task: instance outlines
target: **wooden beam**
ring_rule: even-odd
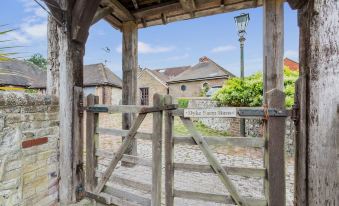
[[[113,14],[119,19],[123,22],[132,21],[136,20],[135,19],[135,18],[128,9],[127,9],[117,0],[108,0],[110,8],[111,6],[113,10]]]
[[[139,7],[137,1],[138,0],[132,0],[133,4],[135,9],[138,9]]]
[[[191,12],[195,10],[196,9],[195,0],[180,0],[180,3],[184,11]]]
[[[110,7],[105,7],[103,8],[99,8],[95,14],[91,23],[91,25],[93,25],[108,15],[112,13],[113,9]]]
[[[57,0],[42,0],[47,6],[54,19],[59,25],[60,26],[62,26],[63,19],[62,16],[62,10]]]
[[[337,164],[338,158],[337,154],[339,145],[339,118],[337,110],[337,106],[339,102],[339,83],[338,79],[339,69],[339,43],[339,23],[339,6],[338,1],[308,1],[308,4],[299,10],[300,24],[300,60],[301,86],[299,90],[300,98],[300,118],[297,123],[298,127],[303,129],[299,131],[297,138],[299,141],[296,153],[297,157],[295,185],[296,184],[296,199],[295,203],[297,206],[306,205],[312,206],[319,205],[337,205],[339,201],[339,177]]]
[[[58,24],[54,18],[50,16],[48,16],[48,27],[47,25],[48,31],[47,35],[48,37],[48,55],[47,62],[48,60],[47,71],[47,94],[49,95],[53,95],[59,97],[59,80],[60,82],[59,73],[59,52],[58,37],[57,33],[58,29]]]
[[[76,2],[73,8],[72,15],[72,39],[79,42],[84,43],[86,42],[88,35],[88,31],[91,25],[93,19],[101,1],[102,0],[88,0],[86,1],[76,1]]]
[[[287,1],[292,9],[301,9],[307,2],[307,0],[287,0]]]
[[[131,21],[123,23],[122,28],[123,37],[122,50],[122,62],[123,76],[122,99],[122,105],[136,105],[137,99],[137,81],[138,59],[138,31],[136,22]],[[133,114],[124,113],[122,116],[122,129],[127,130],[130,128],[133,121]],[[133,140],[133,142],[127,150],[127,154],[137,155],[137,147],[136,140]]]
[[[270,108],[272,107],[283,110],[285,106],[284,87],[283,59],[284,55],[284,0],[263,0],[264,8],[263,7],[264,28],[264,95],[264,104]],[[286,204],[285,171],[284,139],[285,137],[285,117],[270,117],[264,120],[264,136],[267,143],[264,152],[264,166],[267,170],[267,177],[264,181],[264,190],[265,196],[269,205],[279,206],[283,206]]]

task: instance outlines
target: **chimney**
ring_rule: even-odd
[[[199,61],[201,63],[205,63],[210,61],[210,59],[208,57],[204,56],[200,58]]]

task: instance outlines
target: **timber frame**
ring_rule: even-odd
[[[264,106],[284,109],[283,88],[284,24],[283,20],[285,0],[104,0],[43,0],[49,8],[51,14],[48,25],[48,93],[60,96],[60,174],[60,204],[65,205],[81,199],[84,191],[83,146],[83,130],[82,126],[83,114],[82,90],[83,78],[83,58],[90,26],[103,19],[123,33],[123,100],[123,104],[135,106],[137,89],[136,82],[138,59],[138,29],[152,26],[239,10],[263,6],[264,30]],[[287,0],[291,7],[298,10],[300,29],[300,51],[301,77],[298,87],[298,95],[299,109],[296,121],[298,129],[297,135],[296,180],[296,205],[334,205],[339,202],[338,175],[338,167],[335,167],[338,153],[339,138],[338,132],[334,129],[338,123],[337,107],[339,100],[337,93],[339,86],[338,76],[339,72],[339,44],[339,5],[338,1],[308,0]],[[271,118],[265,122],[265,136],[268,140],[268,144],[274,146],[278,140],[278,145],[283,145],[284,139],[277,139],[274,134],[286,125],[284,120]],[[284,205],[285,197],[284,189],[286,181],[282,178],[275,181],[280,182],[273,199],[268,199],[268,205]],[[284,161],[269,154],[265,159],[265,166],[269,165],[268,170],[273,168],[284,174]],[[127,131],[131,128],[134,116],[126,112],[123,116],[123,129]],[[136,143],[131,142],[132,147],[126,150],[127,154],[136,154]],[[274,151],[279,153],[279,157],[283,157],[284,147],[280,146]],[[276,91],[276,96],[265,96],[272,90]],[[275,176],[267,176],[268,181],[273,181]],[[273,151],[267,150],[267,155]],[[325,94],[320,98],[319,93]],[[266,192],[274,190],[265,189]]]

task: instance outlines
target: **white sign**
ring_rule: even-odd
[[[214,117],[235,117],[237,116],[237,112],[236,108],[231,108],[223,107],[225,108],[219,107],[221,108],[202,109],[204,108],[198,109],[184,109],[184,117],[198,117],[203,118],[203,117],[207,118]]]

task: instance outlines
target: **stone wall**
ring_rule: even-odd
[[[222,131],[227,131],[230,136],[240,136],[240,123],[239,119],[229,118],[199,118],[198,120],[207,126],[214,129]],[[295,146],[294,148],[295,140],[295,129],[294,122],[289,118],[286,119],[285,142],[285,147],[286,153],[290,156],[294,156]],[[256,137],[263,136],[263,125],[261,120],[255,119],[246,119],[245,124],[246,127],[245,130],[247,136]],[[189,98],[189,102],[188,107],[191,108],[206,108],[217,107],[217,103],[209,98],[204,97],[202,98]]]
[[[58,112],[59,108],[57,99],[39,94],[40,95],[32,95],[21,93],[5,93],[1,92],[0,95],[0,206],[22,205],[33,206],[42,206],[55,205],[58,200],[58,157],[59,129]]]

